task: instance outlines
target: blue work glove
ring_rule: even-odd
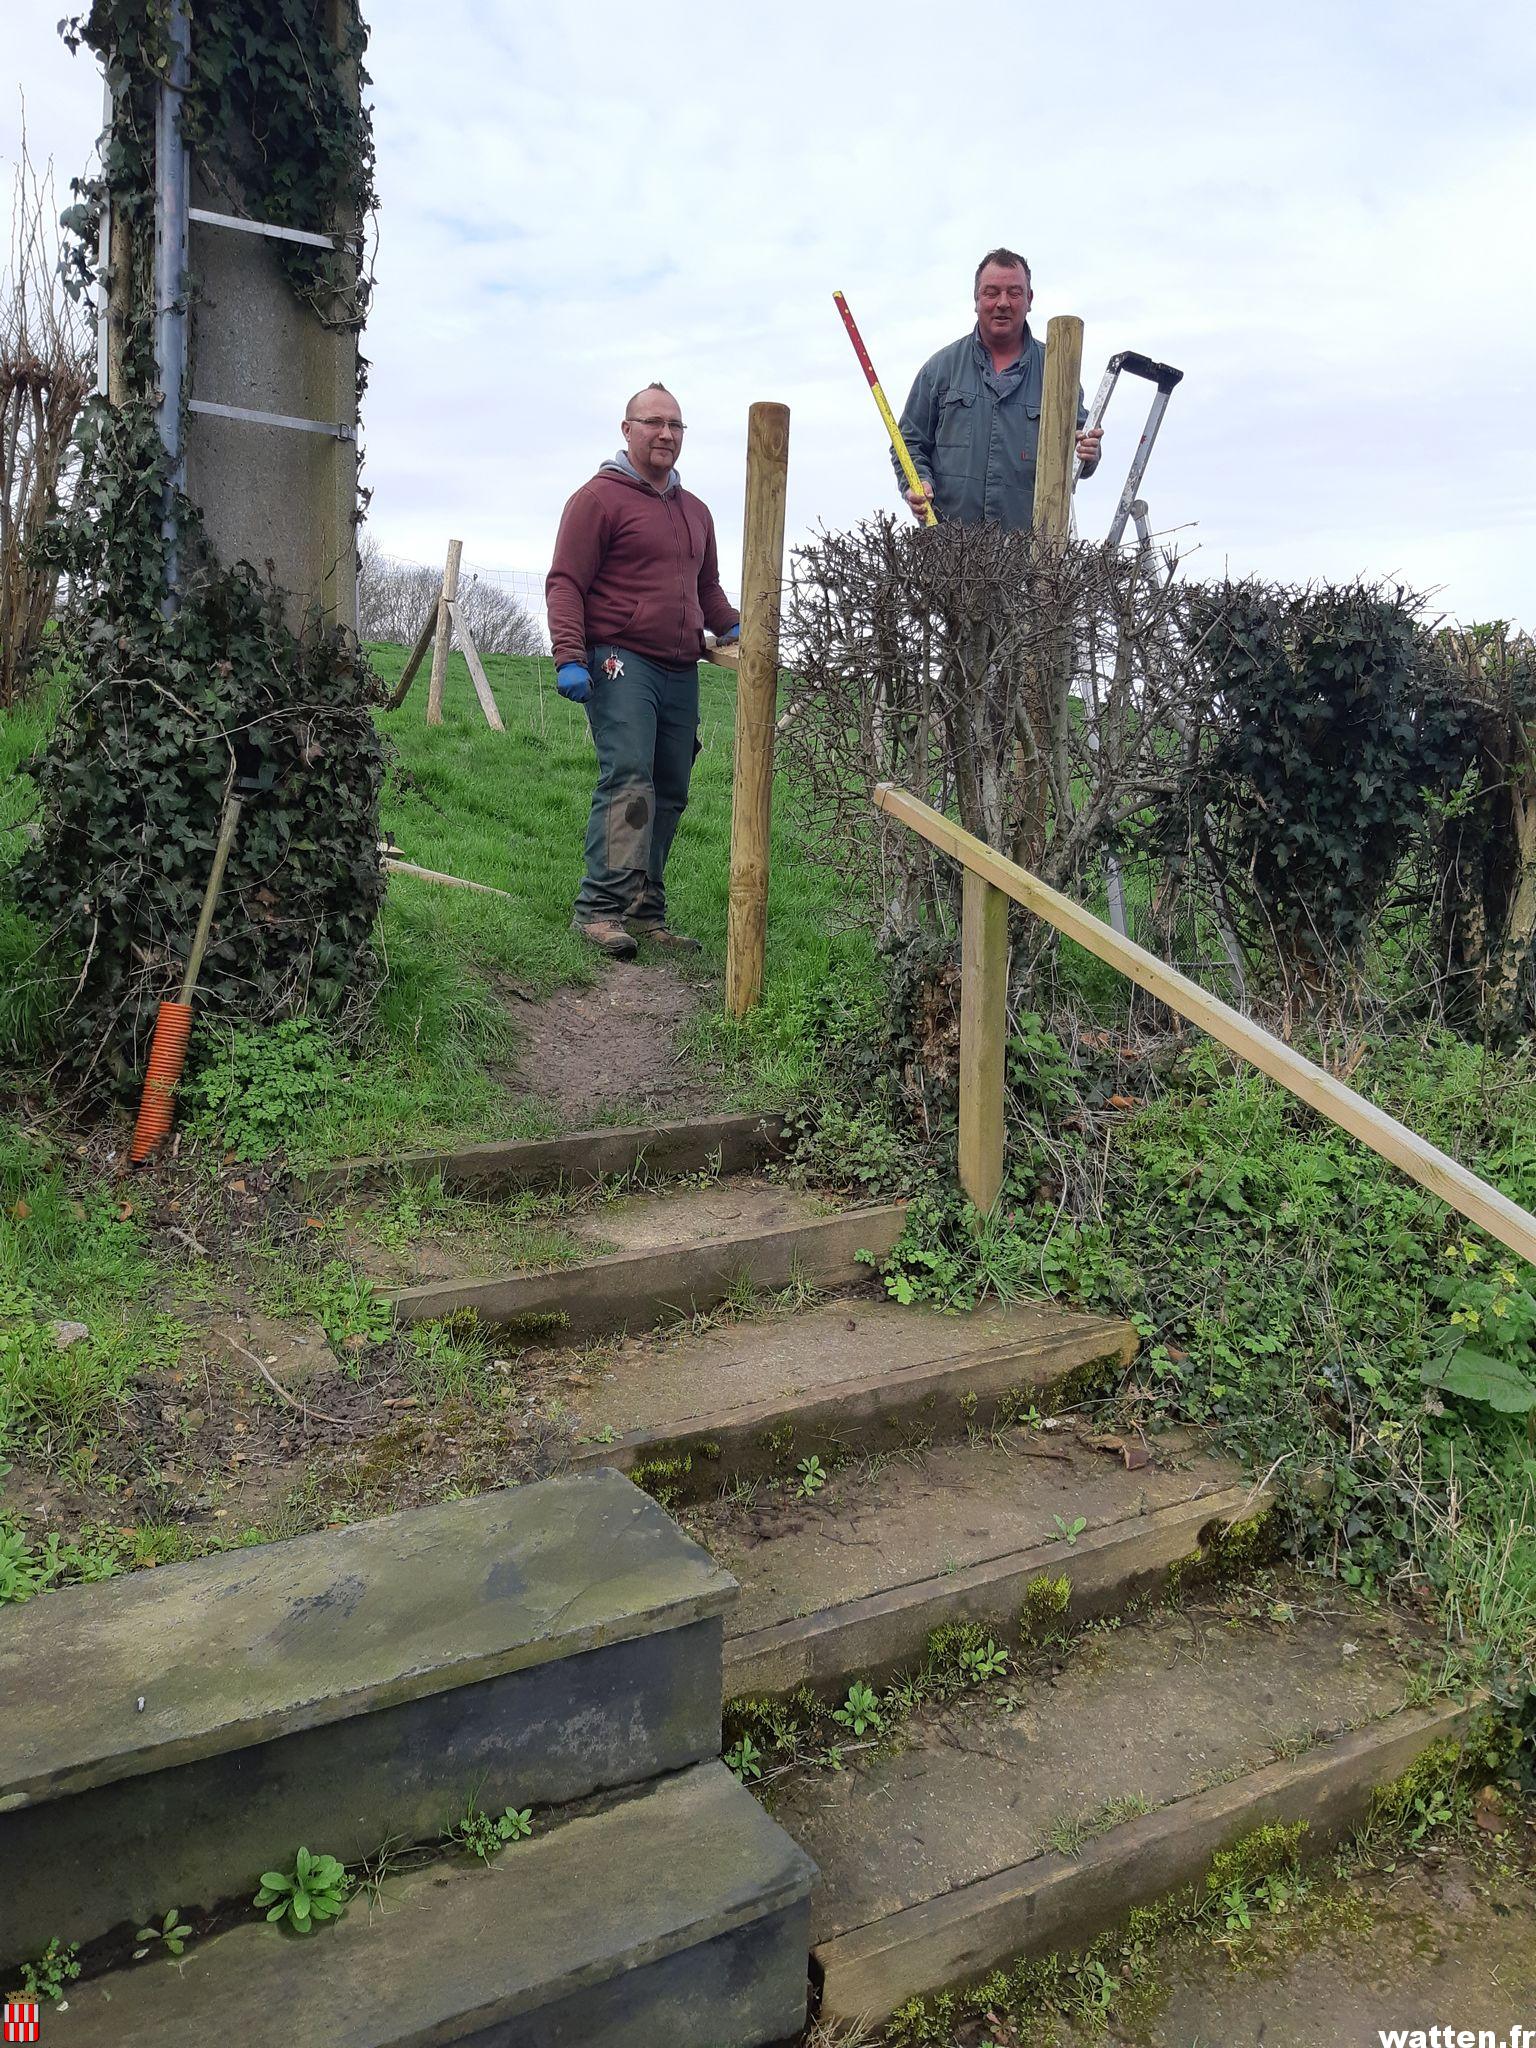
[[[716,637],[720,644],[731,644],[738,641],[740,636],[740,627],[739,622]]]
[[[562,697],[576,704],[583,704],[590,698],[592,686],[590,673],[585,664],[578,662],[568,662],[557,666],[557,690]]]

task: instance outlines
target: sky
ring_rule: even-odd
[[[653,376],[668,382],[688,423],[681,475],[714,509],[727,587],[738,582],[747,406],[765,398],[790,406],[789,539],[897,505],[884,433],[831,301],[844,290],[896,410],[923,358],[970,327],[974,264],[997,243],[1023,250],[1034,268],[1036,332],[1057,312],[1082,316],[1089,397],[1111,351],[1132,348],[1184,370],[1143,486],[1154,525],[1186,551],[1186,573],[1402,580],[1463,621],[1502,616],[1536,629],[1536,10],[1525,0],[1472,0],[1460,10],[1413,0],[1296,0],[1285,10],[1234,3],[983,9],[779,0],[770,8],[570,1],[536,10],[514,0],[367,0],[380,203],[364,438],[373,534],[387,553],[435,563],[454,534],[475,564],[542,572],[565,499],[617,445],[625,398]],[[22,88],[34,161],[51,155],[60,187],[88,160],[100,122],[100,85],[87,51],[72,59],[57,38],[58,0],[2,0],[0,169],[14,159]],[[1104,467],[1077,495],[1079,531],[1102,535],[1142,424],[1151,388],[1123,378],[1107,417]]]

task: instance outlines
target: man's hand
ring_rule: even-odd
[[[562,697],[576,704],[585,704],[590,697],[592,686],[589,670],[583,663],[569,662],[557,666],[557,690]]]
[[[919,524],[927,524],[927,512],[933,497],[933,488],[931,483],[924,483],[920,491],[907,490],[904,495],[914,518]]]
[[[1090,475],[1099,464],[1102,450],[1102,427],[1090,430],[1079,431],[1076,436],[1076,453],[1082,467],[1082,475]]]
[[[716,636],[716,644],[723,645],[733,644],[739,641],[740,635],[740,621]]]

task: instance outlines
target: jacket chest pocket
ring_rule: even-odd
[[[935,432],[935,445],[941,447],[963,446],[971,436],[973,397],[964,393],[951,393],[941,401]]]
[[[1039,439],[1041,408],[1039,402],[1021,404],[1016,415],[1021,457],[1027,463],[1033,463],[1037,458]]]

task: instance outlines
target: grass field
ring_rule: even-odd
[[[399,711],[379,715],[394,756],[383,821],[406,860],[508,891],[511,901],[395,875],[378,932],[386,975],[373,1035],[345,1096],[329,1106],[309,1138],[316,1153],[340,1154],[444,1136],[490,1135],[531,1128],[530,1115],[488,1071],[514,1050],[517,1003],[496,990],[499,975],[533,995],[593,977],[599,963],[569,927],[596,764],[585,716],[557,696],[549,660],[491,656],[485,664],[507,733],[492,733],[479,710],[462,657],[451,657],[441,728],[426,726],[424,675]],[[810,993],[829,981],[868,979],[874,960],[865,936],[839,927],[846,892],[835,871],[812,864],[780,815],[773,842],[765,1000],[761,1015],[743,1029],[728,1027],[710,1003],[695,1032],[699,1048],[726,1060],[732,1088],[744,1103],[766,1099],[793,1087],[812,1049],[799,1041],[794,1022]],[[669,864],[669,915],[677,927],[698,937],[703,950],[691,972],[718,979],[724,967],[735,683],[728,670],[702,669],[701,740],[692,793]],[[377,672],[392,685],[404,664],[402,648],[373,648]],[[572,1059],[600,1057],[600,1048],[572,1046]]]

